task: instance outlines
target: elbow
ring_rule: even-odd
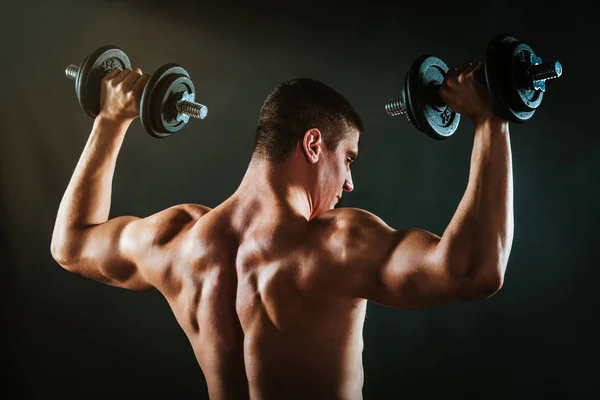
[[[503,271],[504,269],[500,267],[491,268],[491,272],[487,272],[473,283],[475,287],[474,289],[479,299],[483,300],[488,298],[494,295],[499,292],[503,285],[504,281],[504,276]]]
[[[500,291],[504,283],[504,272],[506,268],[504,264],[497,263],[492,265],[488,264],[483,265],[478,268],[476,272],[462,278],[460,286],[463,300],[485,300]]]
[[[52,258],[62,267],[67,270],[71,270],[71,267],[74,263],[75,256],[73,252],[68,249],[67,247],[59,245],[53,241],[50,246],[50,250]]]
[[[62,233],[63,231],[59,229],[55,226],[50,245],[50,253],[52,257],[58,264],[62,265],[67,262],[68,255],[67,246],[65,246],[66,241]]]
[[[63,229],[55,229],[51,238],[50,249],[51,257],[64,269],[70,272],[78,273],[77,269],[80,267],[82,262],[85,257],[85,249],[84,232],[81,230],[71,229],[67,230]]]
[[[64,262],[65,258],[65,253],[62,247],[57,244],[53,239],[50,246],[50,252],[52,257],[57,263],[61,264]]]

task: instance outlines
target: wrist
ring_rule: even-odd
[[[480,118],[475,121],[475,132],[481,131],[496,132],[501,132],[508,133],[509,121],[506,120],[495,115],[487,115]]]
[[[127,119],[110,117],[100,114],[95,117],[94,124],[95,127],[99,127],[103,129],[113,130],[117,131],[126,130],[133,121],[133,119]]]

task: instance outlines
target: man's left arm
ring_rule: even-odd
[[[138,70],[124,70],[116,69],[103,78],[101,96],[101,111],[94,121],[93,128],[61,201],[54,226],[51,244],[51,254],[56,261],[66,269],[82,276],[115,286],[139,290],[152,288],[151,278],[139,268],[142,258],[146,262],[149,254],[157,254],[152,251],[159,243],[163,251],[171,238],[197,216],[184,207],[174,206],[146,218],[123,216],[108,220],[110,208],[112,183],[117,158],[128,128],[132,121],[139,116],[139,99],[149,76]]]
[[[135,273],[136,269],[126,254],[125,245],[128,229],[138,218],[129,216],[116,218],[108,222],[111,200],[112,182],[117,158],[127,130],[131,122],[126,120],[116,121],[98,116],[94,121],[93,128],[60,203],[53,231],[51,246],[51,254],[56,261],[66,269],[92,279],[107,283],[123,282],[125,287],[134,288],[146,288],[150,285],[139,274]]]

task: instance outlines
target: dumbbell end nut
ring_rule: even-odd
[[[68,78],[75,80],[77,77],[79,73],[80,67],[76,65],[72,64],[65,69],[65,73]]]
[[[178,113],[200,119],[204,119],[208,112],[207,106],[191,101],[184,100],[176,103],[176,108]]]
[[[529,67],[529,73],[534,81],[543,81],[556,78],[562,75],[562,65],[558,60],[553,62],[543,62],[539,64],[534,64]]]
[[[395,116],[403,114],[407,113],[406,112],[406,104],[405,106],[404,96],[397,98],[388,101],[385,105],[385,109],[388,115]]]

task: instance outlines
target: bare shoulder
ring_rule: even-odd
[[[186,235],[201,218],[210,212],[211,208],[197,204],[185,203],[170,206],[147,217],[136,219],[126,227],[121,243],[130,260],[135,264],[146,281],[156,287],[163,289],[168,282],[163,275],[165,265],[170,265],[178,256],[180,247],[187,239],[188,235]]]
[[[378,216],[366,210],[358,208],[341,208],[324,212],[320,214],[311,221],[318,235],[323,235],[329,237],[334,234],[343,236],[357,233],[371,226],[381,229],[391,228]]]
[[[197,221],[213,209],[202,205],[190,203],[183,203],[175,205],[169,207],[148,217],[153,223],[179,225]]]
[[[187,214],[194,219],[198,219],[202,217],[208,213],[213,209],[203,205],[191,203],[183,203],[170,207],[178,212],[188,213]]]
[[[173,241],[181,233],[193,225],[201,218],[210,212],[211,208],[197,204],[186,203],[171,206],[144,218],[136,220],[129,228],[130,237],[135,237],[138,244],[144,243],[146,247],[157,245],[163,245]]]
[[[310,224],[309,253],[307,259],[313,259],[318,260],[310,276],[311,286],[320,290],[333,291],[344,296],[357,297],[359,283],[371,279],[365,276],[365,271],[371,269],[374,273],[372,266],[381,264],[384,257],[388,255],[397,234],[395,230],[390,227],[378,216],[366,210],[357,208],[341,208],[327,211],[320,214],[311,220]]]

